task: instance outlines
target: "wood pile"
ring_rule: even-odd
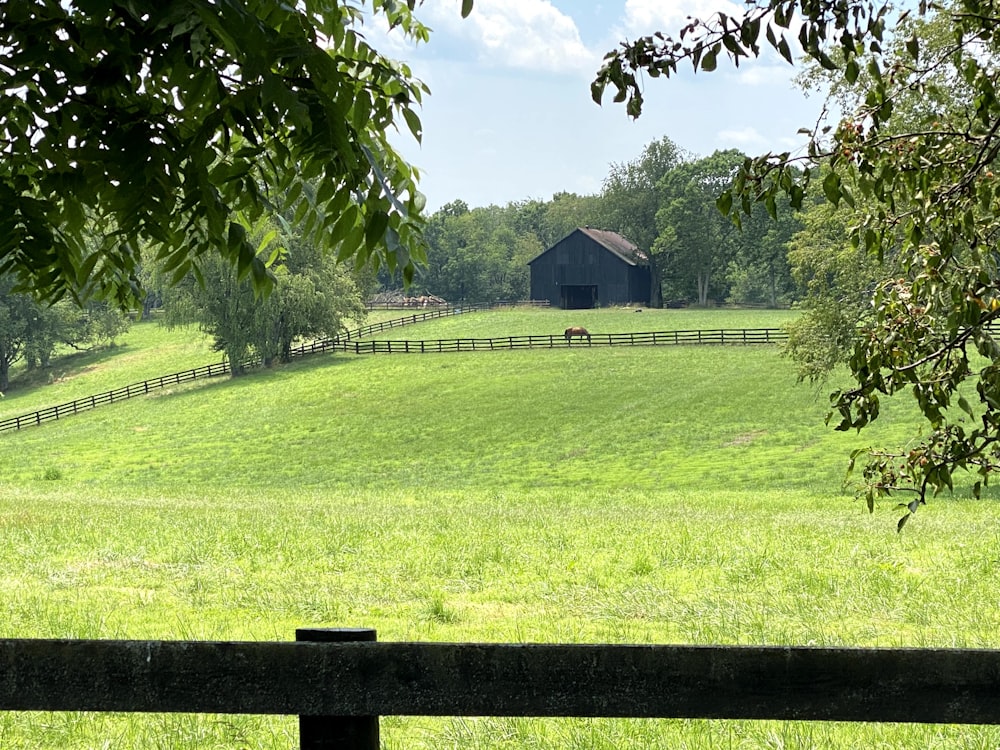
[[[441,306],[448,304],[446,300],[435,295],[406,296],[401,290],[392,290],[378,293],[369,300],[368,305],[373,306],[422,307]]]

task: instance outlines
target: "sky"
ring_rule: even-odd
[[[717,150],[735,148],[752,155],[803,148],[805,140],[797,131],[815,124],[823,103],[817,94],[808,96],[793,84],[794,69],[776,55],[744,63],[737,69],[721,60],[715,73],[694,75],[688,68],[675,78],[644,79],[645,112],[636,121],[628,117],[623,106],[608,99],[600,107],[591,100],[590,84],[605,54],[623,41],[659,31],[676,33],[689,15],[705,18],[719,9],[738,17],[739,7],[724,0],[476,0],[470,17],[462,20],[459,0],[424,0],[416,16],[432,30],[428,44],[406,44],[397,32],[387,35],[369,23],[365,36],[385,55],[404,61],[431,90],[422,107],[423,140],[419,145],[407,134],[391,139],[404,156],[421,171],[420,185],[430,213],[458,198],[472,207],[534,199],[549,200],[555,192],[598,193],[611,165],[638,159],[645,145],[665,136],[692,156],[708,156]]]

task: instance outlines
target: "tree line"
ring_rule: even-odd
[[[613,228],[645,248],[655,279],[652,304],[729,302],[787,306],[799,294],[786,249],[802,223],[796,215],[783,213],[776,224],[761,211],[738,227],[717,210],[715,199],[720,186],[727,185],[745,156],[732,150],[701,159],[691,158],[665,137],[647,145],[634,161],[612,165],[600,194],[585,196],[561,192],[548,201],[530,200],[474,209],[456,199],[428,217],[424,231],[426,260],[418,265],[410,291],[471,302],[528,298],[530,260],[581,225]],[[225,354],[235,376],[243,373],[245,363],[258,359],[266,365],[287,360],[293,344],[303,339],[336,335],[346,319],[360,320],[364,313],[363,300],[379,286],[401,285],[399,268],[376,271],[373,263],[341,264],[342,255],[324,249],[297,227],[298,209],[234,214],[242,240],[270,278],[270,292],[263,295],[251,272],[213,253],[180,267],[150,244],[136,252],[135,280],[143,290],[142,316],[158,308],[166,325],[197,324],[212,337],[214,348]],[[10,367],[21,360],[29,372],[46,367],[58,345],[80,348],[110,344],[128,328],[130,317],[108,302],[91,301],[82,306],[64,297],[54,304],[18,287],[15,272],[0,273],[0,393],[10,388]],[[322,182],[306,183],[307,194],[321,191]]]
[[[637,245],[649,258],[653,282],[651,305],[659,308],[664,302],[703,305],[723,302],[775,306],[788,305],[801,294],[787,257],[789,242],[802,225],[796,215],[782,211],[773,222],[763,208],[742,220],[742,227],[723,215],[715,204],[720,191],[731,184],[746,156],[738,151],[722,151],[705,158],[694,158],[665,137],[649,143],[632,161],[611,164],[600,192],[590,196],[561,191],[548,200],[528,199],[503,205],[470,208],[464,200],[451,201],[429,216],[424,232],[428,262],[415,272],[413,284],[417,293],[435,294],[450,300],[483,301],[527,298],[529,289],[528,262],[577,228],[588,226],[616,231]],[[384,287],[400,283],[387,272],[378,277]]]

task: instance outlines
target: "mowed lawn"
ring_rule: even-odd
[[[288,639],[302,626],[374,626],[383,640],[1000,647],[1000,537],[995,500],[972,501],[964,488],[931,503],[897,536],[892,502],[869,514],[842,484],[849,450],[858,445],[905,440],[918,423],[909,404],[891,404],[872,434],[843,435],[823,426],[827,390],[796,383],[793,366],[772,347],[574,348],[398,356],[319,356],[236,380],[222,380],[106,407],[55,423],[0,436],[0,626],[5,637]],[[561,748],[996,747],[1000,733],[989,728],[765,722],[385,718],[382,723],[385,748]],[[2,747],[288,747],[295,744],[296,722],[284,718],[0,714]],[[403,329],[411,338],[451,338],[443,328],[465,322],[474,337],[519,328],[533,334],[570,325],[568,311],[514,311],[453,318]],[[589,311],[581,324],[600,330],[667,330],[683,326],[632,327],[624,311]],[[751,327],[736,319],[709,328]]]

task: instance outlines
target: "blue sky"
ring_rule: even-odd
[[[425,135],[420,146],[407,136],[394,139],[402,153],[422,171],[421,187],[432,211],[457,198],[477,207],[535,198],[544,200],[561,191],[589,194],[598,192],[611,164],[635,159],[648,142],[665,136],[693,155],[706,156],[719,149],[736,148],[750,154],[800,148],[805,142],[796,130],[814,125],[822,106],[821,97],[806,95],[792,84],[794,69],[775,56],[744,64],[737,70],[722,63],[712,75],[685,73],[675,78],[644,81],[645,113],[634,122],[610,99],[601,107],[591,101],[589,85],[604,55],[622,40],[662,30],[676,33],[689,15],[704,17],[719,9],[738,16],[739,7],[724,0],[614,0],[593,3],[576,0],[477,0],[470,18],[461,19],[460,0],[426,0],[417,10],[418,17],[432,29],[430,43],[414,46],[369,27],[371,43],[389,56],[406,61],[431,90],[421,112]]]

